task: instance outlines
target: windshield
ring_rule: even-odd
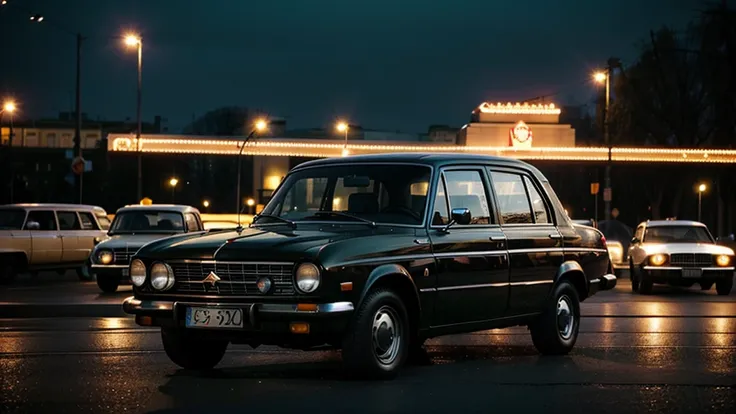
[[[358,224],[379,223],[418,225],[423,223],[431,170],[423,165],[370,165],[332,166],[306,169],[289,175],[283,184],[263,211],[264,216],[259,218],[256,223],[277,223],[276,219],[267,217],[268,215],[275,216],[292,221],[335,221]]]
[[[0,209],[0,230],[18,230],[22,229],[26,215],[25,210],[21,209]]]
[[[151,233],[178,233],[184,231],[184,223],[182,214],[174,212],[160,211],[150,210],[152,211],[133,211],[123,212],[116,215],[111,226],[110,234]]]
[[[663,226],[659,227],[648,227],[645,232],[643,242],[650,243],[713,243],[713,239],[708,231],[705,227],[697,226]]]

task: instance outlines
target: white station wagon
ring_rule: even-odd
[[[715,283],[718,295],[727,295],[732,291],[734,274],[734,251],[726,246],[718,245],[706,226],[701,222],[676,220],[650,221],[640,223],[635,232],[629,250],[629,261],[632,290],[644,294],[651,293],[653,284],[669,284],[675,286],[690,287],[697,283],[705,290],[710,290]]]

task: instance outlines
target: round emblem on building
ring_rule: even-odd
[[[510,140],[509,145],[515,147],[519,146],[526,147],[531,147],[532,139],[532,131],[530,127],[523,121],[519,121],[510,131]]]

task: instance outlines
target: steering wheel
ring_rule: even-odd
[[[420,215],[414,211],[407,207],[403,206],[388,206],[381,211],[381,213],[390,213],[392,212],[408,214],[409,215],[415,219],[419,221],[422,219]]]

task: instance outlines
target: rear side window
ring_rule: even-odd
[[[78,212],[81,223],[82,230],[99,230],[99,229],[94,219],[93,215],[87,212]]]
[[[102,230],[109,230],[111,223],[108,217],[104,215],[99,215],[98,214],[97,219]]]
[[[48,211],[38,210],[29,212],[26,222],[25,229],[29,231],[28,224],[34,222],[39,224],[38,231],[56,231],[57,229],[56,217],[53,211]]]
[[[61,211],[57,213],[59,224],[59,230],[81,230],[82,228],[78,217],[76,212],[71,212]]]
[[[186,223],[187,229],[187,231],[191,232],[196,231],[200,231],[201,229],[199,225],[199,223],[195,215],[190,213],[188,213],[184,215]]]
[[[540,224],[546,224],[550,222],[544,200],[531,181],[528,177],[524,176],[524,180],[529,196],[531,202],[532,210],[534,214],[535,223]]]
[[[534,223],[531,207],[522,176],[518,174],[492,171],[491,176],[493,183],[493,187],[497,196],[499,212],[502,220],[502,224],[530,224]]]

